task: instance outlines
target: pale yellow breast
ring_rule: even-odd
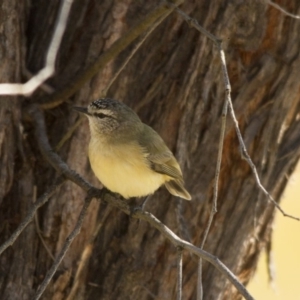
[[[119,146],[112,145],[103,147],[103,143],[91,141],[89,147],[89,157],[92,168],[96,176],[101,182],[106,187],[113,192],[119,193],[125,198],[145,196],[151,194],[161,186],[166,181],[167,176],[154,172],[148,165],[144,154],[139,146],[135,144],[131,144]]]

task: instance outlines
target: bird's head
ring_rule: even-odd
[[[125,136],[132,133],[142,125],[141,121],[135,112],[130,108],[126,105],[119,101],[107,98],[103,98],[95,101],[88,105],[87,108],[83,107],[74,107],[74,109],[80,112],[85,114],[88,118],[90,124],[91,134],[106,135],[121,135]]]

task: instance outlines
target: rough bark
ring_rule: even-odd
[[[174,12],[152,33],[110,89],[108,96],[121,100],[132,107],[144,121],[159,132],[180,162],[187,187],[194,200],[180,203],[161,188],[151,199],[147,208],[176,233],[199,246],[209,217],[221,121],[220,117],[224,100],[224,86],[219,58],[213,43],[188,25]],[[259,1],[202,1],[186,1],[180,8],[195,18],[208,30],[224,40],[234,106],[247,147],[265,186],[278,202],[299,157],[300,129],[299,118],[300,22]],[[75,241],[45,293],[42,299],[152,299],[154,294],[158,299],[174,299],[176,290],[176,251],[158,232],[147,224],[139,223],[115,209],[100,206],[98,202],[93,201],[80,234]],[[260,251],[270,241],[272,223],[275,210],[258,189],[250,168],[240,155],[238,142],[232,122],[228,121],[220,179],[218,209],[204,249],[219,257],[246,284],[254,271]],[[45,93],[39,90],[31,98],[1,97],[0,118],[0,186],[1,242],[5,241],[24,217],[33,200],[44,192],[57,175],[40,154],[34,137],[32,124],[22,117],[22,108],[29,102],[38,102]],[[73,227],[83,202],[84,192],[72,183],[65,183],[38,213],[37,220],[29,225],[13,246],[6,250],[0,258],[1,266],[0,286],[3,299],[30,299],[53,262],[37,233],[38,222],[44,240],[54,256],[60,250],[65,239]],[[111,1],[75,0],[57,63],[56,75],[48,82],[55,90],[61,89],[160,2],[156,1]],[[0,82],[19,82],[26,68],[33,73],[41,68],[53,29],[59,2],[34,0],[24,5],[22,1],[4,0],[0,9],[1,31],[1,59]],[[73,104],[86,105],[100,95],[130,50],[125,51],[64,104],[45,112],[50,142],[54,148],[79,117],[71,108]],[[75,170],[96,186],[100,186],[90,169],[86,153],[89,138],[87,122],[83,122],[76,132],[58,151],[59,155]],[[204,299],[239,299],[236,290],[211,265],[204,263]],[[184,253],[183,285],[184,299],[196,299],[197,259]],[[297,0],[277,2],[290,12],[299,14],[300,4]],[[76,277],[79,264],[85,258],[88,263],[80,276]],[[93,244],[88,244],[100,221],[102,225]],[[183,221],[179,221],[178,213],[183,214]]]

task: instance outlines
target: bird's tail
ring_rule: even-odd
[[[177,196],[186,200],[191,200],[191,196],[185,188],[182,181],[175,179],[176,180],[171,180],[165,183],[165,185],[167,189],[172,195]]]

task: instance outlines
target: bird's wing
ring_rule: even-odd
[[[182,180],[182,175],[178,165],[173,155],[168,158],[168,160],[166,160],[165,156],[159,156],[149,155],[148,158],[151,164],[152,169],[157,172],[163,174],[164,174],[176,179]]]
[[[172,178],[177,179],[183,182],[182,175],[180,167],[172,153],[168,148],[160,136],[149,126],[145,125],[140,137],[139,142],[152,169],[157,172],[163,174],[170,176]]]

